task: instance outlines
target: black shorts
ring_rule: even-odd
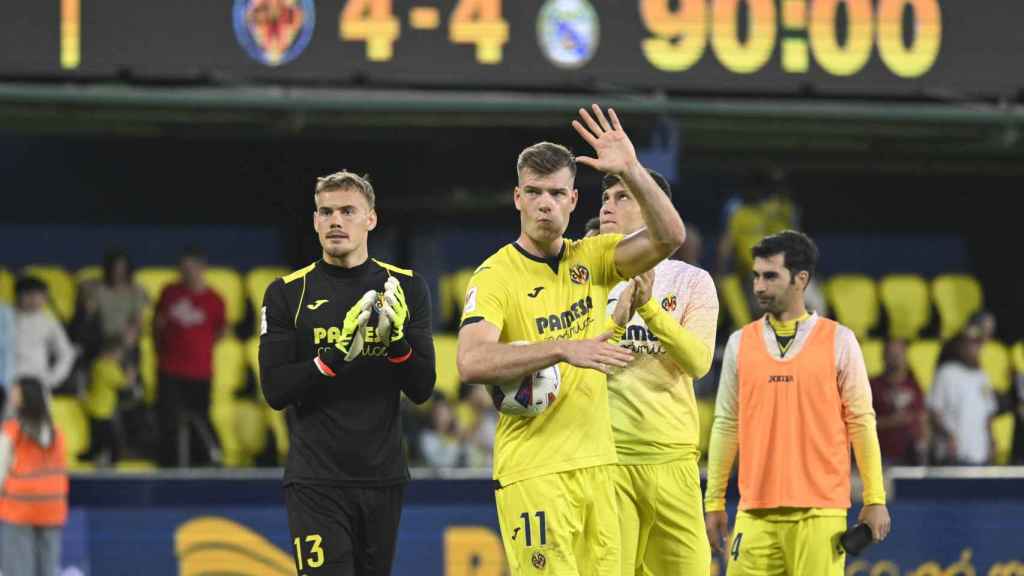
[[[299,576],[329,575],[334,576],[390,576],[394,556],[404,492],[404,484],[386,487],[369,487],[365,488],[299,484],[290,484],[285,487],[285,499],[293,547],[298,547],[293,552]]]

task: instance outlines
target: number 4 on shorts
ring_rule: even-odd
[[[731,549],[730,554],[733,560],[738,560],[738,558],[740,551],[741,542],[743,535],[742,533],[737,533],[733,541],[733,545]]]

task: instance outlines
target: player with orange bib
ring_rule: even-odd
[[[890,528],[870,386],[861,349],[851,329],[806,310],[803,293],[814,272],[818,253],[812,240],[800,232],[786,231],[765,238],[753,248],[753,292],[766,315],[731,335],[725,351],[710,445],[705,502],[706,524],[711,546],[721,554],[728,530],[725,493],[731,470],[738,451],[740,504],[729,552],[728,575],[797,575],[843,576],[846,555],[838,540],[847,527],[847,511],[851,504],[851,444],[864,483],[863,504],[858,519],[869,526],[875,542],[885,539]]]

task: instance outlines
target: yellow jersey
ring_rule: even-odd
[[[702,269],[680,261],[664,260],[656,266],[650,313],[646,308],[636,313],[627,323],[620,345],[634,352],[636,360],[627,368],[614,370],[608,379],[612,425],[620,464],[658,464],[668,462],[696,452],[699,441],[699,420],[692,375],[687,373],[676,359],[680,355],[706,357],[705,372],[714,350],[719,307],[714,283],[709,274]],[[621,284],[613,290],[607,307],[610,314],[626,284]],[[644,319],[645,314],[654,314],[651,323]]]
[[[516,244],[506,245],[483,262],[473,275],[468,285],[461,325],[486,320],[500,331],[499,341],[504,343],[586,339],[598,336],[605,325],[605,304],[610,290],[622,279],[614,263],[615,248],[623,236],[609,234],[578,240],[564,239],[561,254],[549,260],[533,256]],[[495,438],[493,476],[503,485],[538,476],[617,462],[609,417],[606,377],[600,372],[558,363],[561,380],[558,399],[537,417],[523,417],[500,414]]]

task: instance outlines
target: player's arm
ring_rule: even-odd
[[[702,273],[691,287],[681,287],[680,293],[686,293],[690,296],[687,307],[679,323],[665,310],[657,299],[649,298],[637,310],[649,328],[656,336],[675,363],[688,375],[694,379],[702,377],[709,371],[712,362],[718,311],[718,301],[713,282],[707,273]],[[653,276],[650,272],[637,277],[639,282],[645,282],[644,278],[649,274]]]
[[[430,398],[434,390],[436,379],[435,360],[431,324],[432,325],[429,289],[421,276],[415,275],[408,284],[408,298],[409,317],[404,330],[404,339],[392,343],[388,351],[388,361],[396,366],[396,376],[406,396],[416,404],[421,404]]]
[[[711,547],[720,553],[723,553],[728,532],[728,520],[725,508],[725,499],[729,478],[739,449],[738,426],[739,405],[738,396],[738,359],[741,332],[737,331],[730,337],[725,350],[716,402],[715,414],[710,439],[707,469],[707,484],[705,494],[706,524]]]
[[[295,311],[288,306],[283,282],[279,278],[266,289],[262,313],[266,316],[262,322],[259,350],[260,383],[265,398],[272,409],[281,410],[303,398],[310,388],[327,377],[323,370],[329,370],[336,374],[346,371],[349,364],[341,359],[344,355],[330,347],[328,351],[333,359],[328,367],[318,356],[297,360],[300,340],[295,325]]]
[[[592,107],[593,116],[585,109],[579,109],[580,120],[573,120],[573,126],[583,139],[594,148],[598,158],[582,156],[576,160],[599,171],[617,176],[633,194],[641,210],[646,228],[629,236],[617,245],[615,256],[615,263],[622,277],[631,277],[650,269],[676,251],[685,239],[685,230],[682,220],[669,198],[659,187],[638,159],[634,147],[614,111],[609,108],[607,117],[595,103]]]
[[[566,362],[578,367],[594,369],[607,374],[614,367],[622,368],[627,366],[632,359],[632,353],[608,342],[610,334],[587,340],[562,340],[534,343],[527,345],[513,345],[498,342],[500,330],[488,321],[482,320],[477,322],[465,323],[459,333],[457,363],[461,381],[466,383],[493,384],[519,379],[529,374],[561,362]]]
[[[839,388],[844,409],[843,416],[864,484],[863,500],[865,504],[884,504],[886,500],[882,470],[881,456],[876,427],[876,416],[873,408],[870,384],[861,349],[853,332],[841,326],[837,332],[837,371]]]
[[[875,540],[880,542],[887,536],[891,523],[885,504],[886,500],[881,453],[877,434],[875,413],[873,408],[870,384],[862,352],[855,335],[847,327],[840,327],[836,334],[837,366],[838,384],[844,409],[843,415],[863,484],[863,506],[859,518],[870,526]]]

